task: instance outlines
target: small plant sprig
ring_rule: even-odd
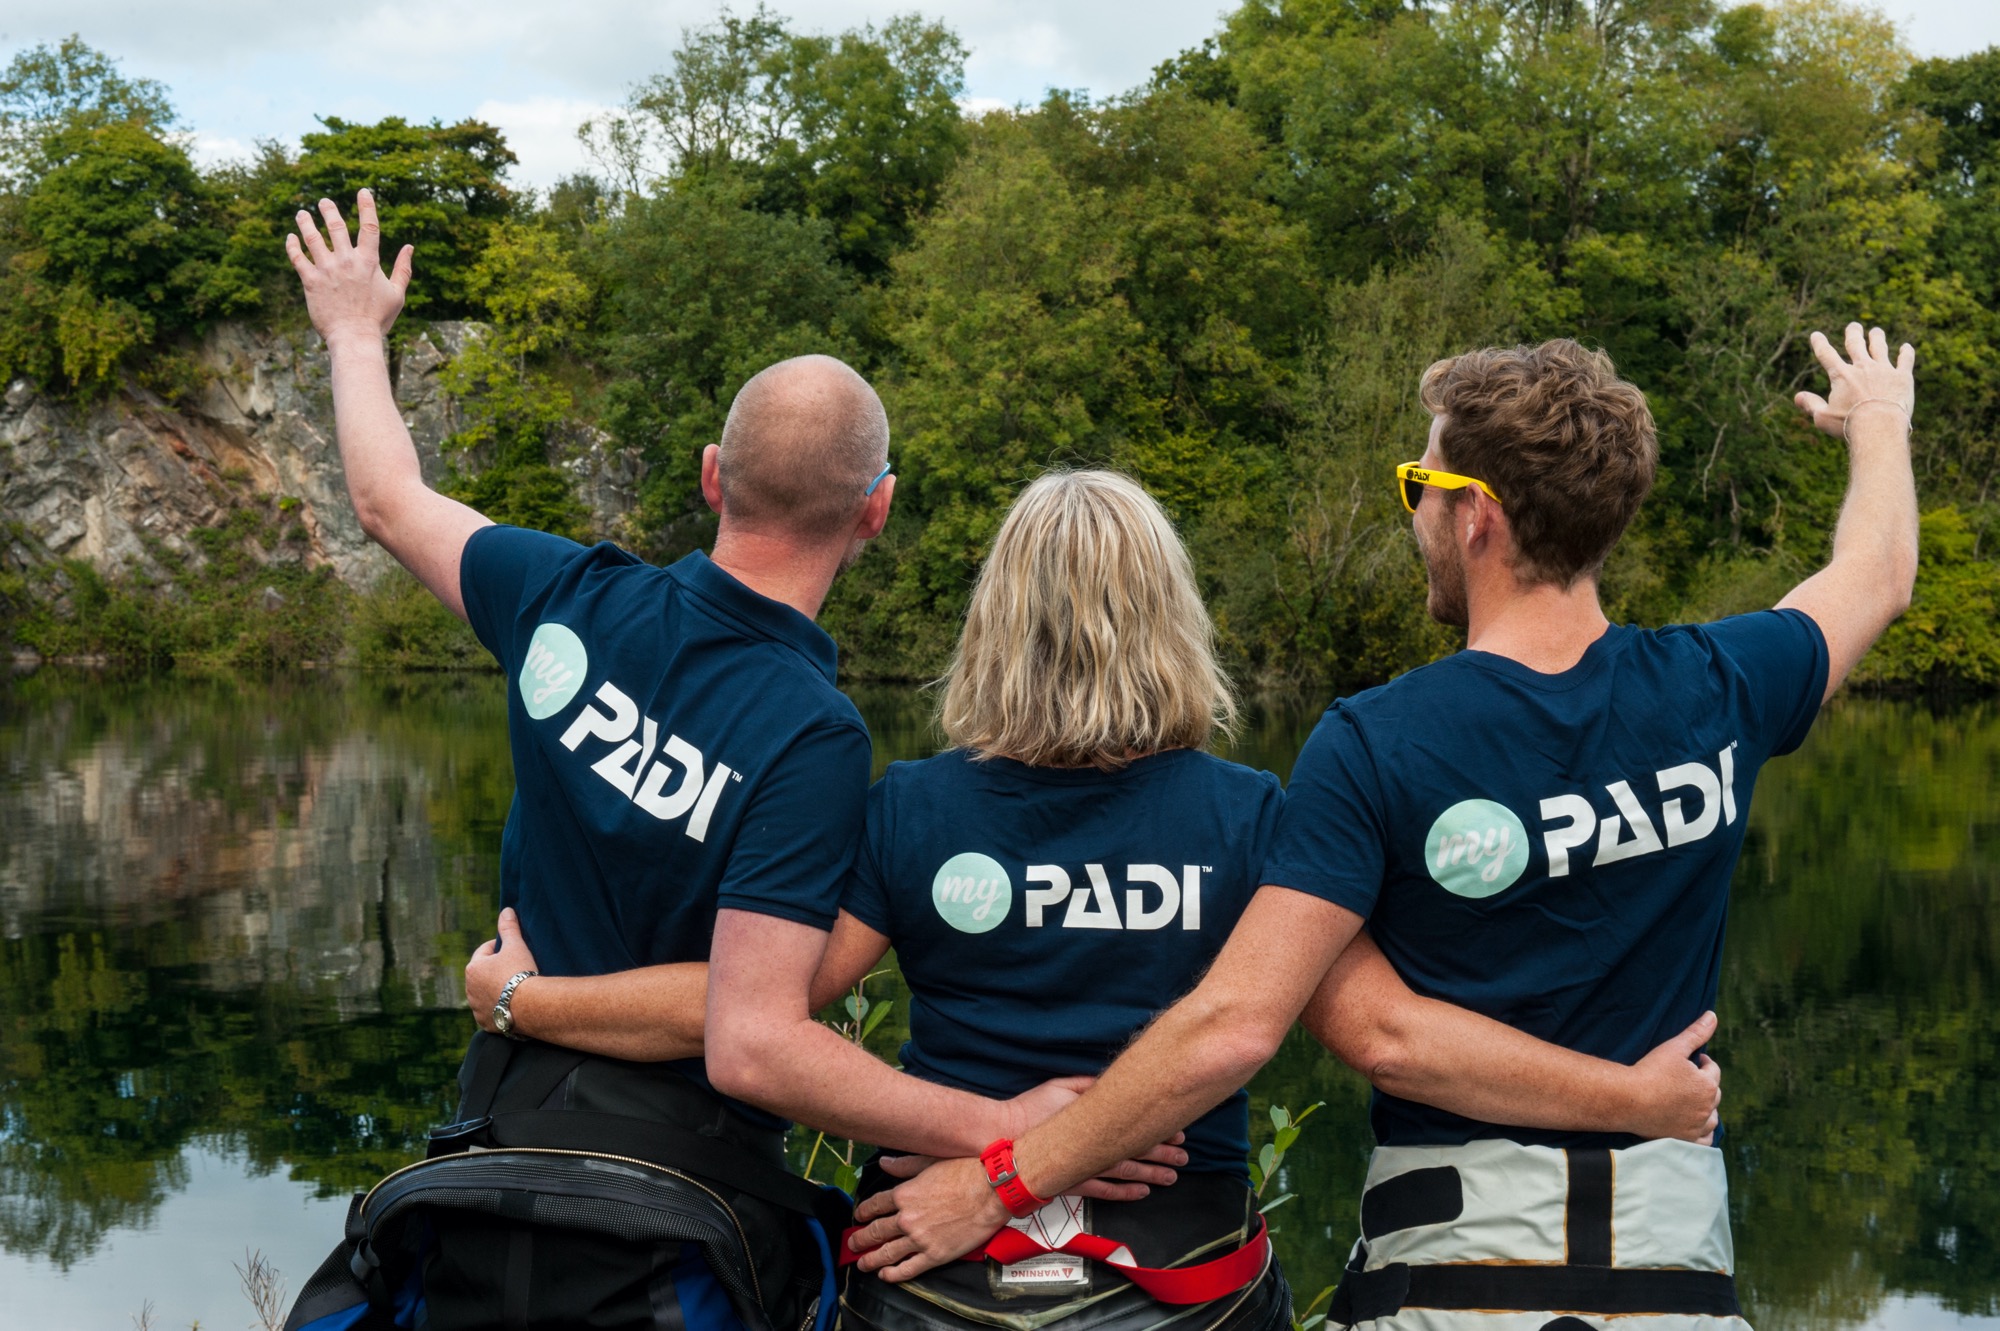
[[[873,972],[862,978],[845,998],[842,1005],[848,1019],[828,1023],[842,1038],[864,1047],[867,1040],[887,1017],[893,1007],[893,999],[871,1000],[864,994],[867,982],[889,972],[885,969]],[[828,1182],[852,1195],[856,1190],[861,1169],[857,1159],[856,1142],[843,1139],[837,1147],[822,1130],[817,1135],[803,1171],[809,1181],[821,1182],[813,1177],[813,1170],[823,1147],[834,1164],[833,1177]]]
[[[1320,1310],[1328,1304],[1335,1291],[1335,1287],[1331,1285],[1325,1287],[1302,1309],[1294,1312],[1291,1324],[1293,1331],[1313,1331],[1327,1320],[1327,1313]]]
[[[263,1331],[280,1331],[285,1319],[287,1289],[276,1266],[258,1250],[246,1250],[245,1263],[235,1266],[245,1297],[251,1304]]]
[[[1272,1181],[1276,1177],[1288,1151],[1298,1138],[1304,1122],[1323,1106],[1324,1102],[1315,1102],[1295,1117],[1285,1106],[1271,1105],[1269,1113],[1274,1130],[1274,1139],[1264,1144],[1248,1164],[1255,1194],[1260,1200]],[[1293,1198],[1295,1194],[1287,1192],[1278,1196],[1260,1206],[1260,1214],[1267,1214]]]

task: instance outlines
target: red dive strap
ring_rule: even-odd
[[[1049,1248],[1019,1229],[1004,1226],[979,1250],[966,1254],[961,1260],[973,1261],[990,1259],[1006,1264],[1058,1252],[1106,1263],[1160,1303],[1183,1305],[1206,1303],[1235,1293],[1255,1281],[1266,1267],[1270,1245],[1266,1222],[1260,1214],[1253,1236],[1241,1247],[1221,1257],[1193,1265],[1170,1268],[1149,1268],[1112,1258],[1123,1245],[1099,1235],[1077,1233],[1057,1248]],[[859,1259],[846,1242],[859,1226],[843,1233],[838,1260],[843,1266]]]
[[[1035,1196],[1020,1179],[1014,1156],[1014,1144],[1011,1139],[1002,1138],[990,1143],[981,1153],[979,1158],[991,1187],[1010,1214],[1017,1218],[1025,1218],[1034,1214],[1048,1204],[1047,1200]]]

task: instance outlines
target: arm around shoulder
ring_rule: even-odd
[[[1485,1122],[1560,1131],[1592,1131],[1701,1140],[1715,1129],[1720,1073],[1706,1057],[1690,1062],[1715,1029],[1709,1013],[1631,1067],[1581,1054],[1532,1037],[1503,1023],[1411,991],[1368,935],[1363,934],[1341,954],[1300,1017],[1307,1030],[1381,1091]]]

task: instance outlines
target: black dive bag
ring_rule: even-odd
[[[540,1331],[544,1328],[601,1328],[605,1331],[829,1331],[836,1307],[831,1246],[851,1217],[852,1199],[786,1172],[780,1132],[751,1123],[711,1090],[662,1065],[630,1063],[479,1033],[461,1071],[460,1121],[432,1130],[428,1159],[392,1173],[350,1203],[343,1240],[302,1289],[284,1331]]]
[[[1206,1303],[1177,1305],[1158,1302],[1107,1264],[1088,1263],[1088,1286],[1056,1292],[1007,1289],[1002,1283],[997,1262],[952,1262],[907,1282],[890,1284],[849,1265],[843,1268],[841,1331],[1164,1331],[1289,1331],[1293,1308],[1290,1288],[1274,1254],[1258,1277],[1243,1289]],[[1090,1230],[1126,1245],[1140,1265],[1172,1268],[1210,1259],[1241,1245],[1256,1223],[1255,1199],[1240,1179],[1220,1174],[1182,1173],[1174,1186],[1156,1189],[1142,1201],[1119,1203],[1084,1202]],[[872,1166],[863,1175],[859,1192],[865,1196],[897,1183]]]

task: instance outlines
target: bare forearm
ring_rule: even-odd
[[[698,962],[649,967],[603,977],[537,977],[521,984],[510,1003],[516,1030],[545,1042],[600,1055],[641,1062],[673,1060],[701,1056],[708,966]]]
[[[1037,1196],[1051,1197],[1168,1138],[1240,1088],[1271,1055],[1289,1022],[1259,1022],[1226,1001],[1219,1002],[1199,990],[1166,1012],[1107,1070],[1087,1094],[1016,1143],[1016,1161],[1024,1181]]]
[[[1269,1059],[1334,960],[1360,929],[1361,918],[1338,906],[1279,886],[1261,887],[1200,985],[1156,1020],[1083,1097],[1017,1142],[1016,1159],[1024,1180],[1039,1196],[1050,1197],[1173,1134],[1232,1093]]]
[[[710,1059],[710,1074],[719,1090],[831,1134],[911,1153],[948,1157],[975,1155],[995,1138],[1012,1135],[1018,1125],[1004,1103],[920,1080],[894,1069],[821,1024],[807,1018],[773,1030],[732,1033],[726,1028],[713,1032],[714,1048],[732,1053]]]
[[[338,443],[349,493],[365,531],[376,536],[393,516],[399,495],[424,485],[414,444],[394,399],[383,338],[358,331],[337,333],[328,344]]]
[[[1630,1068],[1541,1041],[1509,1026],[1451,1004],[1423,998],[1410,991],[1369,937],[1363,934],[1343,953],[1301,1015],[1301,1025],[1381,1091],[1486,1122],[1559,1130],[1627,1132],[1643,1110],[1642,1089]]]

